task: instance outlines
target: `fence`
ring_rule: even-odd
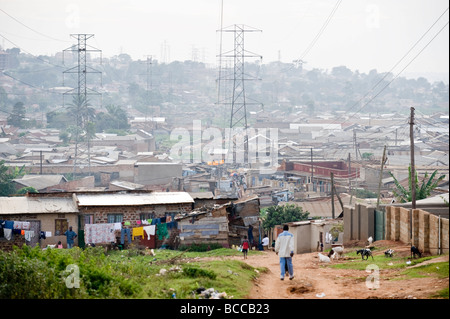
[[[401,241],[405,243],[410,243],[418,248],[419,250],[433,255],[449,253],[449,219],[435,215],[421,209],[409,209],[401,207],[386,206],[386,240]]]

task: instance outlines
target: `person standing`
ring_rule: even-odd
[[[72,248],[74,244],[74,240],[77,236],[77,234],[72,230],[72,226],[70,226],[69,229],[63,234],[66,236],[67,240],[67,248]]]
[[[249,246],[249,241],[247,240],[247,236],[244,236],[244,239],[242,245],[242,250],[244,257],[244,259],[247,259],[247,257]]]
[[[267,251],[269,247],[269,239],[267,235],[265,233],[263,240],[262,238],[262,242],[263,250]]]
[[[290,226],[284,224],[283,231],[277,238],[275,245],[275,250],[276,254],[280,257],[280,268],[281,272],[280,279],[284,281],[285,272],[287,267],[289,275],[289,279],[292,280],[294,277],[294,273],[293,269],[292,258],[294,254],[294,239],[293,234],[288,231]]]
[[[248,228],[248,240],[251,247],[253,244],[254,237],[253,236],[253,226],[250,224]]]

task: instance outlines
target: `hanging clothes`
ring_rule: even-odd
[[[4,228],[4,236],[7,240],[11,240],[12,236],[12,229],[6,228]]]
[[[161,219],[159,218],[156,218],[152,219],[151,225],[152,224],[153,225],[157,225],[161,223]]]
[[[144,230],[147,235],[147,239],[150,240],[150,236],[154,236],[155,234],[155,230],[156,226],[154,225],[150,225],[152,226],[147,226],[143,227]]]
[[[125,240],[125,236],[127,236],[128,242],[130,245],[131,241],[131,229],[127,228],[123,228],[121,231],[121,244],[124,245]]]
[[[7,229],[13,229],[14,227],[14,221],[7,221],[9,220],[5,221],[4,228]]]
[[[91,244],[102,243],[109,243],[117,241],[115,240],[114,223],[107,223],[105,224],[85,224],[85,243]]]
[[[27,241],[31,241],[32,239],[35,235],[34,231],[30,230],[26,230],[24,236],[25,236],[25,240]]]
[[[165,224],[158,224],[157,227],[157,231],[156,229],[157,235],[159,240],[163,240],[164,236],[165,238],[169,238],[169,233],[167,229],[167,224],[163,223]]]
[[[166,223],[168,229],[177,228],[178,226],[177,227],[177,222],[175,221],[170,222]]]
[[[135,237],[140,236],[144,237],[144,227],[135,227],[134,229],[133,227],[132,236],[132,240],[136,239],[135,238]]]

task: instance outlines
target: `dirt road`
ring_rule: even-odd
[[[394,299],[424,299],[449,286],[448,278],[442,279],[431,276],[423,278],[392,280],[396,278],[399,279],[401,270],[380,270],[380,279],[378,288],[366,286],[366,279],[370,274],[364,270],[338,269],[331,268],[318,261],[317,252],[297,255],[293,256],[294,272],[294,279],[290,281],[287,276],[284,281],[280,280],[279,258],[274,252],[268,251],[256,256],[252,255],[244,261],[254,267],[266,267],[268,272],[261,274],[257,280],[248,298],[253,299],[361,299],[373,298]],[[409,245],[400,245],[395,242],[384,242],[382,247],[392,247],[399,254],[409,255]],[[448,261],[448,254],[433,261]],[[333,261],[333,263],[353,262],[348,258],[338,261]]]

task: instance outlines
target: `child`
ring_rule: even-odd
[[[244,236],[243,244],[242,246],[242,250],[244,257],[244,259],[247,259],[247,255],[249,247],[249,241],[247,240],[247,236]]]
[[[57,245],[58,250],[59,249],[62,249],[63,247],[61,241],[59,241]]]

